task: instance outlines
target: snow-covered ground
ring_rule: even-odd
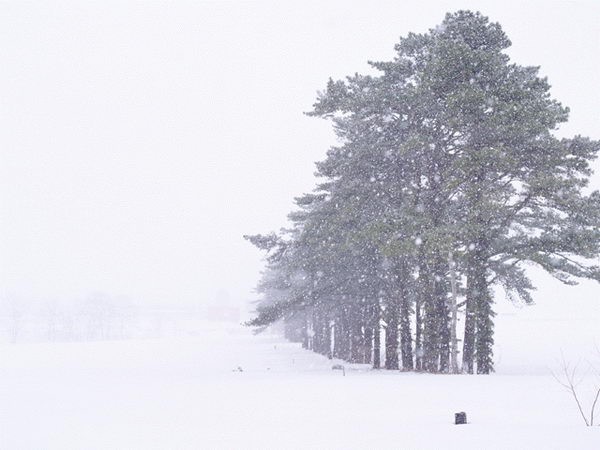
[[[509,369],[490,376],[460,376],[393,373],[354,367],[343,372],[331,369],[332,362],[270,334],[254,336],[250,331],[234,324],[206,322],[197,336],[156,339],[94,342],[1,344],[0,351],[0,449],[321,449],[600,449],[600,427],[585,428],[570,397],[547,372],[514,376]],[[454,426],[454,412],[467,411],[469,425]]]

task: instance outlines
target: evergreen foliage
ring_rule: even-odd
[[[591,172],[589,164],[600,150],[600,143],[578,136],[571,139],[557,139],[552,132],[568,119],[568,110],[550,96],[548,81],[538,75],[538,68],[513,65],[504,52],[511,44],[500,26],[478,13],[463,11],[447,15],[442,24],[424,34],[410,34],[398,43],[393,61],[369,63],[380,75],[354,75],[339,81],[329,80],[309,115],[330,120],[340,141],[317,166],[318,185],[315,192],[296,199],[297,210],[288,216],[294,226],[277,234],[246,236],[254,245],[267,252],[267,266],[257,290],[263,295],[250,326],[265,326],[283,318],[287,336],[322,354],[380,367],[385,348],[385,368],[437,372],[450,372],[452,341],[450,263],[457,280],[461,306],[466,309],[461,370],[487,374],[493,370],[493,286],[501,286],[512,299],[531,303],[533,286],[525,270],[525,264],[534,263],[565,284],[573,284],[584,278],[600,281],[600,268],[592,262],[600,253],[600,193],[584,194]]]

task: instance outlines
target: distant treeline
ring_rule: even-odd
[[[170,306],[148,305],[130,300],[126,297],[113,297],[107,294],[98,293],[79,299],[73,299],[69,301],[50,300],[36,301],[6,297],[0,298],[0,342],[16,343],[35,342],[72,342],[118,340],[152,338],[187,335],[196,335],[206,322],[208,318],[207,310],[199,305],[176,305]],[[214,319],[225,320],[220,316],[215,316]],[[231,320],[235,318],[225,318]]]

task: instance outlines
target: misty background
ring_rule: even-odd
[[[166,310],[181,309],[238,321],[248,317],[262,263],[261,254],[241,237],[284,227],[294,197],[314,188],[314,162],[323,158],[334,137],[329,123],[304,116],[329,77],[336,79],[358,72],[371,72],[367,61],[393,59],[395,42],[410,31],[423,32],[441,21],[448,10],[475,9],[499,22],[514,44],[507,52],[517,64],[541,66],[541,73],[549,78],[553,96],[571,108],[570,120],[557,133],[562,136],[583,135],[600,140],[600,92],[597,83],[600,65],[600,3],[592,0],[511,2],[465,1],[387,2],[190,2],[124,3],[118,2],[0,3],[0,299],[3,335],[18,341],[26,317],[44,324],[38,331],[48,338],[107,338],[158,335],[173,325]],[[569,314],[600,317],[597,286],[590,282],[568,289],[540,274],[533,278],[540,288],[535,296],[537,313],[551,315],[566,301],[575,306]],[[129,330],[128,319],[154,307],[162,312],[144,316],[143,326]],[[593,188],[600,188],[600,165],[596,161]],[[512,305],[498,304],[498,310],[515,315]]]

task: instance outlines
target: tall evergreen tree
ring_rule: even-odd
[[[463,349],[463,371],[485,373],[493,371],[493,285],[500,285],[512,297],[530,302],[532,286],[522,264],[535,263],[564,283],[572,284],[582,277],[600,280],[600,271],[593,261],[600,252],[600,193],[584,194],[591,171],[588,163],[598,155],[600,144],[585,138],[557,139],[552,132],[568,118],[568,109],[550,97],[548,81],[538,75],[538,68],[511,64],[505,51],[511,44],[500,26],[478,13],[460,11],[446,16],[441,25],[423,34],[409,34],[396,45],[396,57],[392,61],[370,63],[379,75],[355,75],[342,81],[330,80],[309,115],[331,119],[341,144],[330,149],[325,160],[317,164],[317,175],[323,180],[314,193],[297,199],[300,211],[290,215],[295,227],[284,236],[254,236],[251,241],[268,252],[268,270],[261,285],[272,293],[259,307],[255,325],[267,324],[281,317],[303,317],[305,332],[310,328],[317,350],[332,348],[337,357],[379,365],[379,327],[385,325],[386,368],[449,372],[455,324],[451,319],[451,282],[464,288],[466,316]],[[450,272],[449,253],[455,264]]]

